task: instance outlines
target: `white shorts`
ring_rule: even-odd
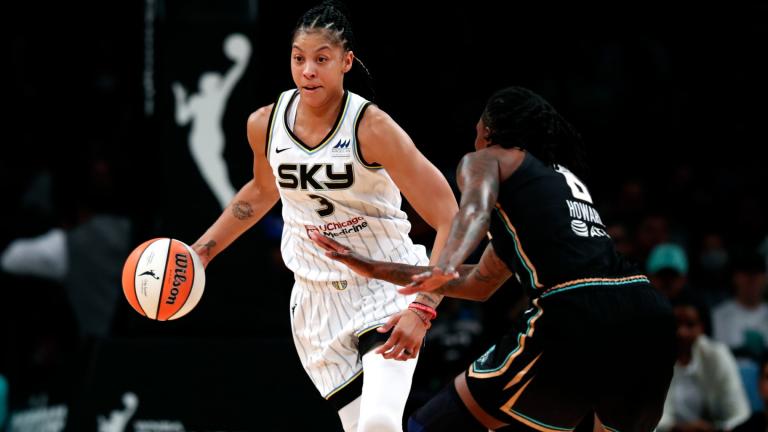
[[[291,323],[295,345],[303,367],[322,396],[329,400],[347,387],[350,392],[352,381],[360,381],[354,386],[361,386],[362,365],[361,354],[357,348],[360,337],[379,328],[393,315],[407,308],[416,295],[404,296],[397,292],[398,286],[379,280],[356,277],[352,280],[328,282],[311,281],[296,277],[291,296]],[[428,262],[424,254],[423,266]],[[340,394],[338,399],[348,399]],[[372,333],[367,336],[377,336]]]

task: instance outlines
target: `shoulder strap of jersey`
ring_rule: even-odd
[[[283,109],[283,106],[289,95],[296,90],[289,90],[281,93],[277,99],[270,114],[268,123],[268,127],[266,135],[265,151],[265,155],[268,161],[269,157],[271,145],[271,141],[273,136],[275,124],[281,117],[280,111]]]
[[[358,134],[359,127],[364,115],[366,110],[371,106],[375,104],[369,101],[365,101],[359,108],[356,114],[354,122],[354,151],[356,158],[360,164],[367,168],[372,169],[379,169],[384,167],[377,163],[370,163],[365,160],[362,154],[359,143]]]

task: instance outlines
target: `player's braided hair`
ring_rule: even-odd
[[[354,49],[355,45],[355,39],[351,24],[347,17],[346,9],[344,5],[338,1],[332,0],[324,0],[322,3],[309,9],[298,21],[293,33],[293,40],[300,32],[325,31],[331,42],[342,46],[345,51],[350,51]],[[355,61],[359,64],[366,76],[369,89],[372,94],[372,101],[375,94],[372,75],[361,59],[355,54]]]
[[[490,141],[505,148],[517,147],[529,151],[547,165],[562,165],[578,174],[585,174],[586,169],[583,146],[580,134],[543,98],[530,90],[520,87],[508,87],[493,94],[488,101],[482,116],[483,121],[490,131]]]

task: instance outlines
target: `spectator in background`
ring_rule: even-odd
[[[753,413],[748,421],[735,429],[734,432],[768,432],[768,404],[768,356],[764,356],[761,360],[759,368],[759,374],[757,382],[757,389],[764,409]]]
[[[607,234],[614,240],[615,247],[617,251],[624,256],[634,260],[636,256],[636,248],[630,237],[630,234],[626,225],[622,223],[614,223],[607,226],[606,229]]]
[[[0,430],[4,430],[5,420],[7,416],[8,408],[8,385],[7,381],[4,376],[0,373]]]
[[[706,232],[701,238],[698,256],[698,271],[696,281],[696,285],[707,298],[708,304],[713,305],[719,304],[729,296],[727,291],[723,289],[728,285],[728,268],[730,259],[723,235],[717,232]]]
[[[733,260],[732,285],[734,289],[734,297],[718,306],[713,314],[714,338],[730,347],[738,358],[745,360],[759,361],[765,352],[768,339],[768,304],[763,300],[766,286],[766,264],[759,254],[750,254]]]
[[[109,333],[118,301],[121,295],[120,278],[123,263],[131,249],[131,220],[116,210],[115,201],[122,199],[114,191],[112,166],[107,161],[96,157],[88,161],[86,185],[82,185],[81,195],[69,198],[77,202],[76,215],[71,225],[63,224],[35,237],[14,239],[0,254],[0,269],[9,274],[20,276],[30,276],[53,281],[64,287],[77,320],[81,338],[104,337]],[[53,200],[46,190],[40,200]]]
[[[678,245],[671,243],[663,243],[658,245],[651,250],[646,263],[646,269],[652,284],[663,293],[671,300],[680,296],[687,287],[688,261],[685,251]]]
[[[655,212],[644,217],[638,225],[635,234],[635,250],[636,256],[632,257],[639,262],[645,261],[649,257],[650,253],[656,246],[670,241],[670,223],[667,217],[659,213]]]
[[[663,415],[657,429],[660,432],[685,432],[730,431],[748,418],[750,414],[749,404],[734,357],[725,345],[710,339],[706,334],[709,324],[709,312],[704,302],[685,294],[677,297],[672,306],[677,323],[678,355],[670,388],[665,402]]]

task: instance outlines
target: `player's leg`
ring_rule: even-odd
[[[337,411],[340,418],[344,432],[356,432],[358,429],[358,421],[360,413],[361,397],[357,397],[357,398],[342,408]]]
[[[566,325],[573,322],[567,314],[571,303],[551,300],[541,301],[537,298],[509,333],[505,335],[481,357],[472,363],[463,376],[456,383],[459,396],[478,421],[489,429],[497,429],[506,424],[504,431],[572,431],[586,415],[592,415],[592,403],[583,390],[589,385],[589,377],[585,376],[584,364],[580,359],[584,357],[584,340],[588,332],[578,329],[571,339],[563,337],[563,316],[567,317]]]
[[[604,430],[609,431],[634,432],[649,432],[655,430],[662,414],[668,382],[664,382],[660,379],[653,379],[644,385],[645,388],[637,387],[627,391],[634,391],[638,393],[620,395],[616,394],[605,398],[597,404],[596,409]]]
[[[413,413],[408,420],[408,432],[435,432],[439,431],[452,432],[484,432],[489,429],[482,425],[473,415],[462,400],[457,391],[454,381],[452,381],[424,405]]]
[[[595,407],[596,412],[606,431],[637,432],[649,432],[654,430],[662,415],[664,403],[673,372],[673,366],[676,354],[675,323],[671,311],[659,293],[651,286],[626,289],[626,303],[631,305],[632,310],[638,311],[636,318],[612,327],[613,332],[608,334],[604,343],[606,347],[610,347],[610,355],[600,357],[609,360],[601,365],[602,391]]]
[[[403,296],[398,293],[396,285],[376,280],[369,280],[366,287],[361,287],[361,293],[366,293],[359,303],[360,307],[356,312],[358,327],[356,333],[358,337],[358,350],[362,360],[363,375],[362,396],[358,426],[359,432],[380,431],[402,431],[404,409],[410,392],[412,379],[418,359],[403,361],[387,359],[375,353],[375,349],[387,341],[392,333],[381,334],[376,329],[388,321],[394,312],[406,309],[415,296]],[[427,262],[426,255],[420,256],[414,255],[408,262],[416,260]],[[391,256],[392,261],[401,261],[403,257]]]
[[[379,431],[401,431],[405,406],[410,391],[413,374],[417,363],[416,359],[401,361],[386,359],[373,351],[368,351],[362,358],[364,371],[358,432]]]
[[[304,369],[320,393],[337,411],[345,432],[357,432],[362,389],[362,366],[356,345],[358,338],[354,333],[353,321],[351,316],[340,315],[328,316],[340,306],[339,292],[324,290],[322,284],[297,279],[291,297],[291,325],[297,353]],[[356,298],[357,292],[345,293],[346,298]]]

